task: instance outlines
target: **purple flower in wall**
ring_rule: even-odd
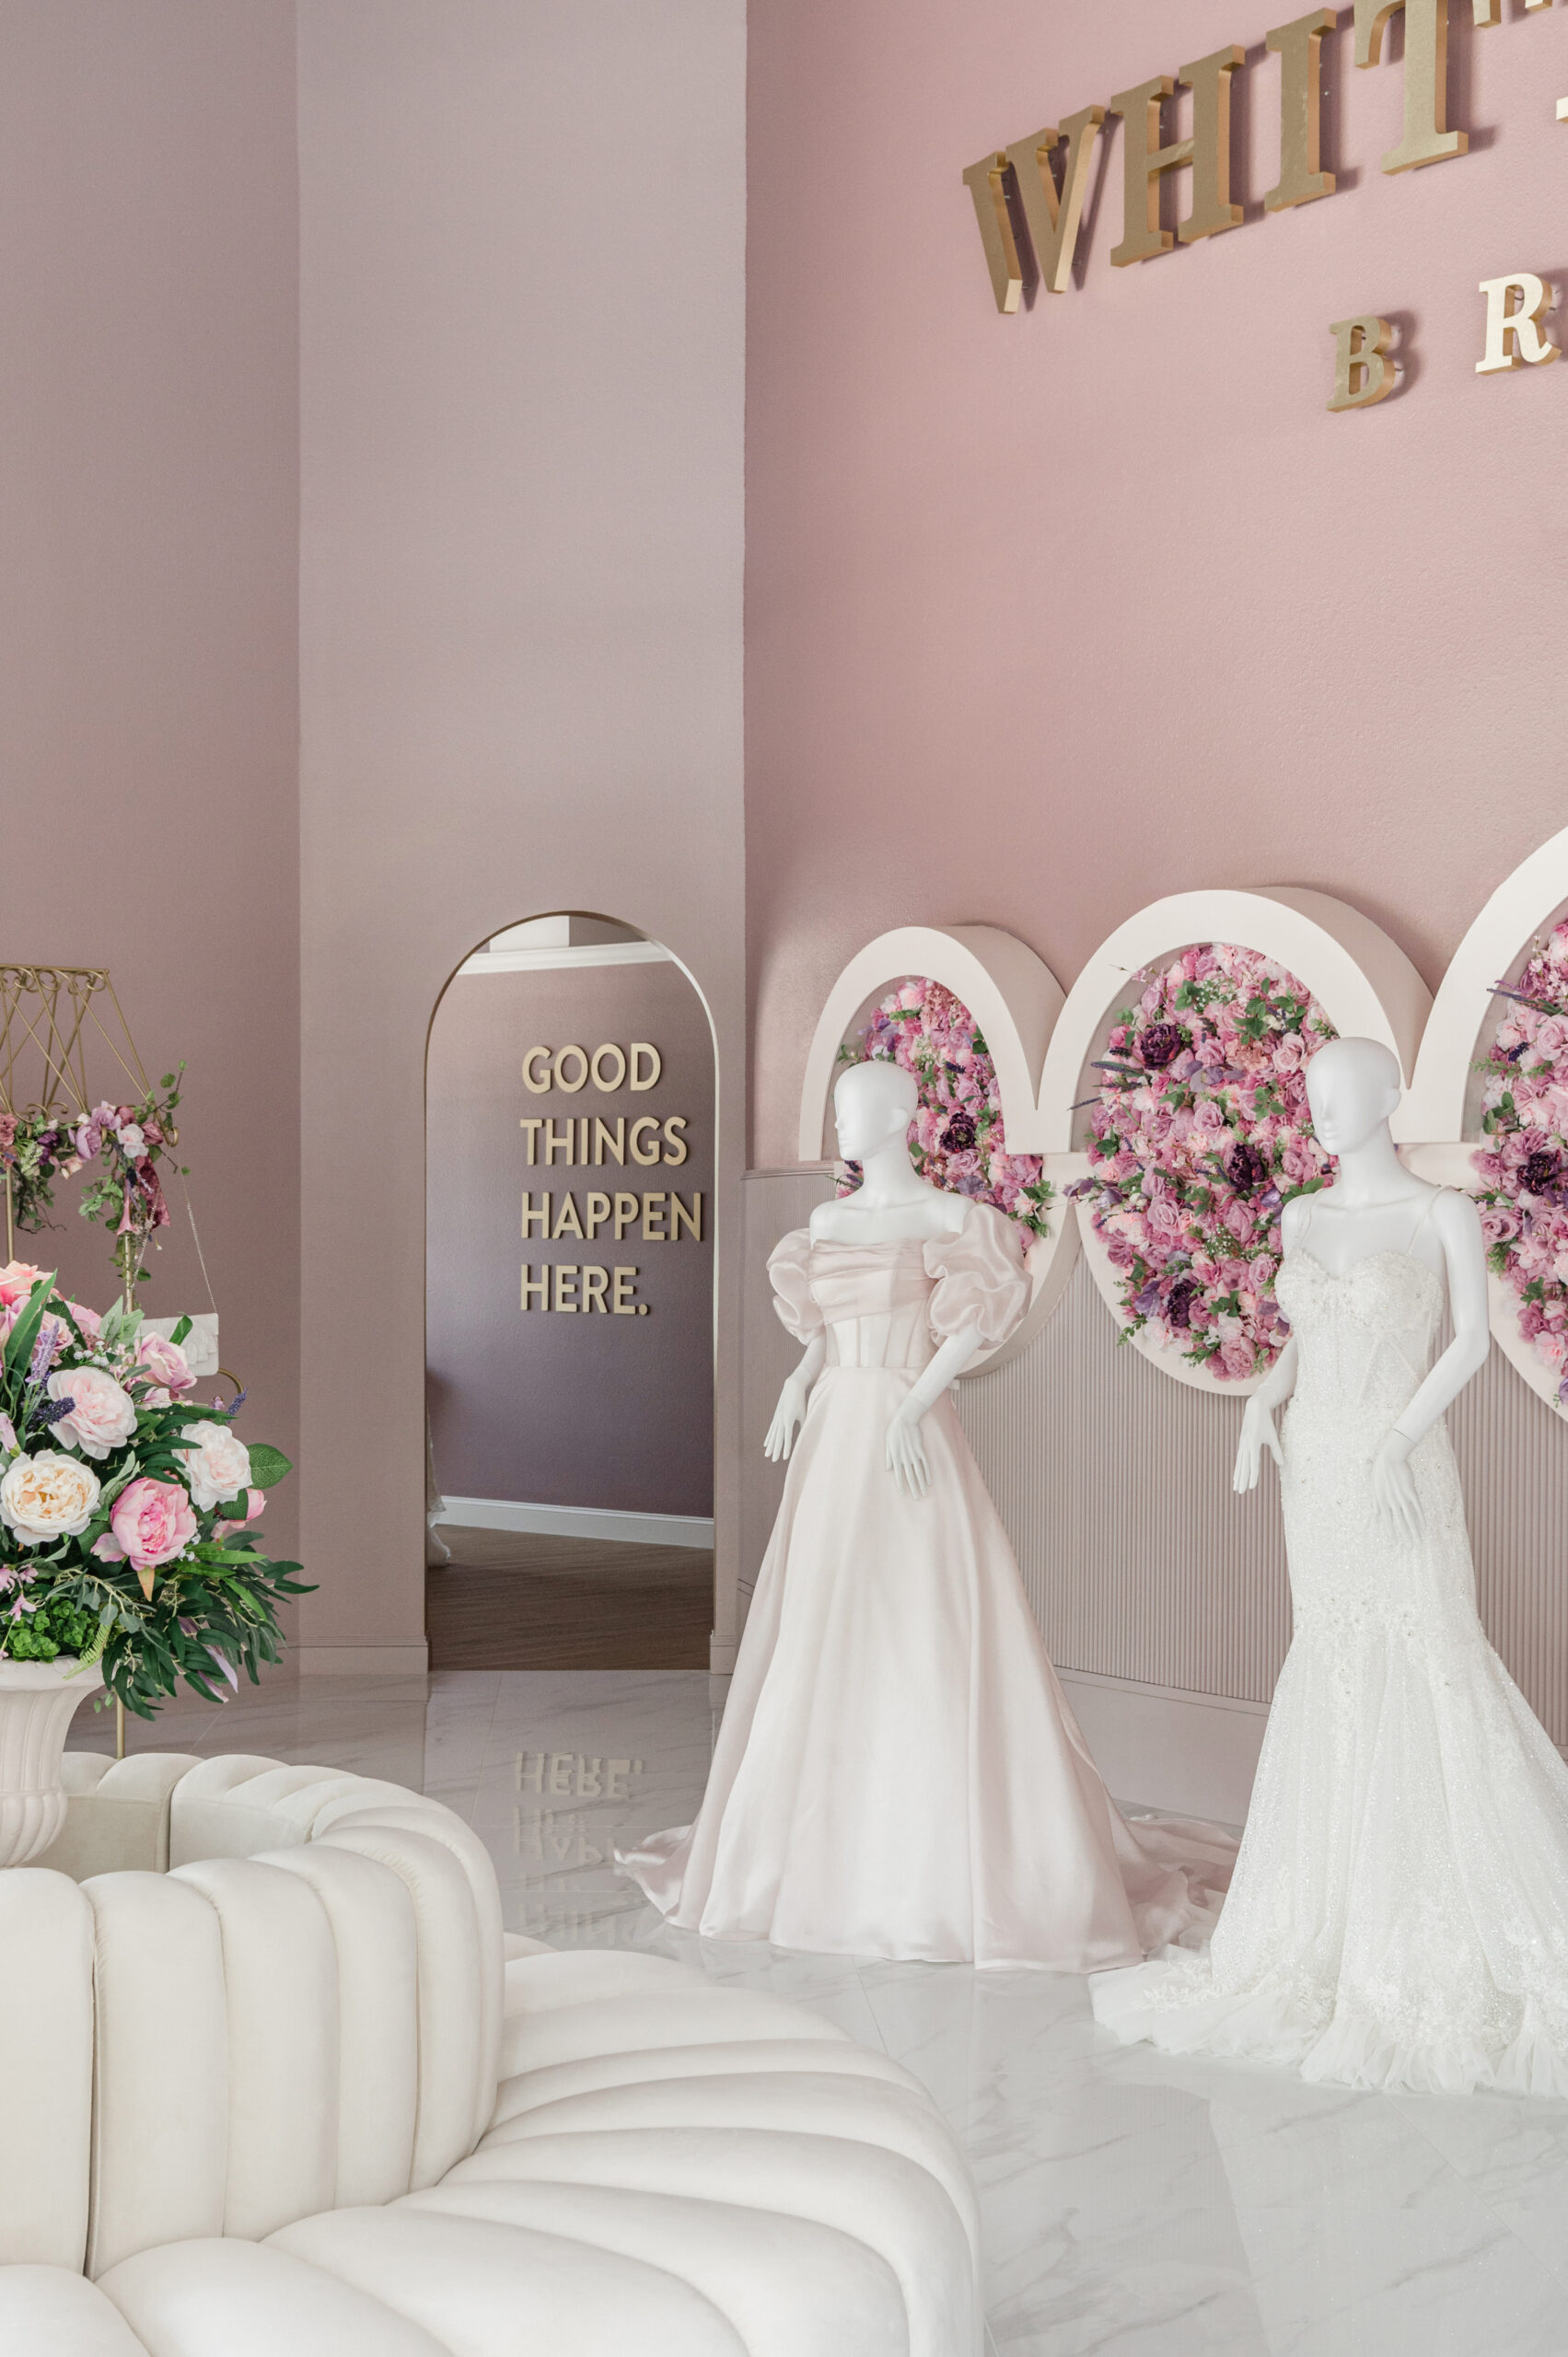
[[[1260,1148],[1249,1142],[1242,1142],[1232,1151],[1225,1167],[1230,1183],[1238,1194],[1247,1195],[1253,1193],[1267,1181],[1271,1174],[1269,1160]]]
[[[1179,1330],[1190,1330],[1191,1308],[1202,1290],[1197,1281],[1190,1277],[1182,1277],[1172,1288],[1166,1306],[1166,1318],[1171,1328]]]
[[[1157,1021],[1147,1025],[1137,1038],[1137,1051],[1144,1066],[1151,1070],[1161,1071],[1167,1068],[1181,1051],[1184,1042],[1182,1033],[1178,1026],[1170,1022]]]
[[[1559,1156],[1549,1149],[1537,1149],[1527,1156],[1520,1167],[1520,1181],[1527,1190],[1534,1193],[1546,1193],[1560,1184],[1562,1178],[1562,1164]]]
[[[940,1144],[947,1152],[965,1152],[972,1149],[978,1141],[975,1123],[969,1116],[959,1113],[953,1116],[941,1134]]]

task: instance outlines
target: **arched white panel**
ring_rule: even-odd
[[[817,1162],[830,1153],[828,1126],[840,1047],[866,1002],[905,980],[927,977],[953,993],[974,1016],[995,1065],[1009,1151],[1037,1152],[1028,1133],[1035,1123],[1035,1086],[1064,994],[1049,969],[1027,946],[997,927],[910,927],[898,928],[875,938],[846,966],[828,997],[807,1055],[800,1109],[799,1151],[802,1161]],[[1058,1202],[1051,1214],[1051,1234],[1031,1245],[1028,1257],[1032,1283],[1030,1306],[1018,1331],[998,1350],[974,1362],[966,1381],[1006,1364],[1028,1346],[1061,1298],[1076,1256],[1079,1230],[1066,1202]]]
[[[1469,1072],[1483,1028],[1496,1015],[1492,985],[1507,975],[1538,934],[1546,931],[1568,900],[1568,830],[1564,829],[1522,863],[1491,897],[1461,941],[1438,990],[1423,1035],[1413,1082],[1404,1104],[1402,1136],[1432,1142],[1459,1141],[1463,1136]]]
[[[849,962],[829,994],[807,1056],[802,1091],[798,1149],[803,1162],[816,1162],[830,1155],[827,1129],[839,1050],[851,1026],[869,999],[905,980],[928,977],[953,993],[974,1016],[993,1057],[1002,1097],[1009,1149],[1020,1153],[1039,1152],[1039,1144],[1029,1133],[1037,1083],[1051,1033],[1064,1002],[1062,990],[1048,968],[1026,945],[999,928],[908,926],[878,935]]]
[[[1084,1072],[1101,1044],[1108,1017],[1125,1000],[1132,976],[1191,944],[1216,941],[1249,948],[1280,962],[1313,994],[1342,1035],[1377,1038],[1395,1051],[1407,1081],[1411,1074],[1431,997],[1413,964],[1370,920],[1327,895],[1294,888],[1272,888],[1266,891],[1215,890],[1176,894],[1147,906],[1124,922],[1090,958],[1074,983],[1053,1032],[1042,1072],[1034,1149],[1054,1155],[1071,1151],[1073,1104],[1090,1092]],[[1411,1134],[1396,1120],[1396,1135]],[[1009,1138],[1015,1134],[1005,1101]]]

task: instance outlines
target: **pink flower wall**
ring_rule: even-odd
[[[1479,378],[1485,277],[1559,267],[1568,131],[1553,115],[1568,77],[1562,11],[1517,12],[1486,31],[1452,6],[1449,119],[1471,134],[1468,156],[1396,177],[1379,169],[1401,126],[1399,20],[1379,66],[1353,68],[1348,9],[1323,48],[1325,158],[1339,192],[1290,213],[1263,213],[1278,166],[1279,65],[1262,39],[1289,11],[1260,0],[1097,1],[754,0],[750,12],[747,666],[749,923],[755,1051],[752,1161],[790,1163],[805,1043],[831,978],[868,936],[904,921],[993,922],[1030,941],[1066,984],[1116,921],[1159,894],[1205,885],[1297,882],[1340,894],[1384,924],[1433,982],[1486,893],[1565,817],[1562,757],[1550,719],[1549,621],[1564,590],[1568,366]],[[993,148],[1234,41],[1248,53],[1235,87],[1236,230],[1129,270],[1109,262],[1122,228],[1121,126],[1109,122],[1079,251],[1081,284],[1007,319],[996,313],[963,168]],[[1406,369],[1399,393],[1373,410],[1331,415],[1332,321],[1372,310],[1398,319]],[[1176,175],[1167,218],[1187,209],[1187,174]]]

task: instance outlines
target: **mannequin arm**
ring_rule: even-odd
[[[971,1325],[947,1338],[918,1378],[889,1424],[885,1462],[903,1492],[912,1497],[923,1497],[929,1485],[929,1470],[919,1426],[926,1411],[973,1360],[981,1346],[979,1326]]]
[[[1423,1520],[1408,1460],[1412,1451],[1483,1364],[1491,1346],[1484,1245],[1477,1208],[1467,1196],[1446,1194],[1435,1208],[1433,1220],[1445,1250],[1454,1335],[1450,1342],[1375,1455],[1372,1469],[1373,1497],[1380,1509],[1408,1538],[1419,1534]]]
[[[784,1383],[764,1441],[764,1455],[772,1461],[789,1458],[796,1433],[805,1415],[810,1387],[825,1364],[827,1345],[825,1333],[819,1333],[811,1340],[796,1369]]]
[[[1262,1455],[1266,1452],[1279,1464],[1282,1460],[1282,1451],[1273,1422],[1273,1409],[1288,1399],[1294,1389],[1298,1365],[1298,1349],[1293,1337],[1265,1379],[1247,1402],[1233,1477],[1233,1487],[1239,1495],[1255,1489],[1260,1476]]]

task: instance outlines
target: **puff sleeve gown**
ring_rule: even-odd
[[[746,1629],[702,1807],[694,1825],[651,1837],[620,1862],[676,1926],[810,1951],[1088,1971],[1128,1961],[1211,1919],[1235,1851],[1228,1837],[1206,1827],[1126,1821],[1108,1795],[1063,1696],[1029,1608],[1010,1547],[947,1394],[922,1422],[931,1484],[923,1499],[906,1497],[884,1464],[887,1425],[943,1338],[977,1323],[988,1349],[1016,1329],[1029,1296],[1016,1225],[988,1206],[971,1202],[958,1236],[891,1245],[811,1241],[807,1230],[786,1236],[769,1260],[779,1317],[803,1344],[825,1328],[828,1362],[812,1389]]]

